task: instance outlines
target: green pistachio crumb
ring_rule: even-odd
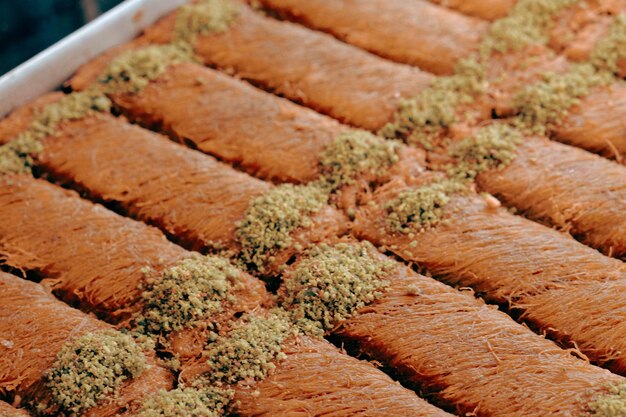
[[[594,401],[589,404],[589,415],[596,417],[626,417],[626,383],[622,383],[610,386],[608,393],[598,396]]]
[[[389,283],[383,278],[393,270],[394,262],[382,259],[374,255],[376,249],[368,242],[361,243],[340,243],[332,245],[322,244],[311,249],[307,253],[285,277],[283,286],[279,293],[279,302],[289,312],[293,319],[305,333],[321,336],[326,331],[331,330],[340,322],[355,314],[359,309],[381,297],[382,291]]]
[[[65,95],[59,100],[46,106],[34,115],[33,120],[27,130],[23,132],[15,139],[5,144],[0,147],[0,173],[30,173],[34,164],[33,157],[43,151],[42,139],[48,136],[55,136],[58,132],[58,125],[63,121],[79,119],[98,112],[109,112],[111,103],[103,94],[92,89],[81,92],[76,92]]]
[[[261,272],[266,271],[266,263],[271,260],[271,256],[277,251],[288,247],[293,243],[290,233],[301,227],[308,228],[311,224],[310,215],[324,207],[328,200],[328,194],[319,184],[299,185],[284,184],[273,188],[266,193],[254,199],[248,208],[242,221],[238,222],[236,235],[241,248],[240,257],[245,264]]]
[[[614,18],[614,20],[609,29],[608,35],[598,42],[591,54],[590,61],[594,66],[600,70],[605,70],[614,73],[618,73],[619,69],[618,64],[621,60],[626,59],[626,14],[620,14]]]
[[[236,3],[228,0],[202,0],[195,3],[182,6],[179,10],[176,21],[173,36],[175,40],[179,40],[187,42],[193,42],[198,35],[207,35],[226,31],[239,14],[239,8]]]
[[[612,81],[612,77],[609,73],[597,71],[593,65],[585,63],[583,64],[574,64],[569,71],[563,74],[553,73],[544,74],[544,79],[537,83],[527,86],[515,95],[513,104],[516,111],[519,115],[519,125],[529,132],[543,134],[556,127],[568,114],[571,108],[580,103],[580,99],[588,94],[591,88],[607,84]]]
[[[403,140],[410,144],[417,144],[429,150],[432,146],[432,141],[445,129],[457,121],[457,110],[460,105],[471,103],[477,95],[484,91],[484,67],[477,61],[473,59],[467,59],[460,62],[454,75],[436,78],[430,86],[413,98],[401,101],[400,105],[394,116],[394,120],[382,128],[379,133],[386,138]]]
[[[0,173],[29,173],[34,165],[33,156],[43,151],[43,146],[40,141],[36,139],[28,131],[20,134],[17,138],[12,141],[0,146]]]
[[[182,261],[177,265],[163,271],[161,278],[156,280],[142,295],[144,306],[140,315],[136,318],[137,330],[143,334],[161,334],[180,330],[186,327],[192,327],[201,322],[206,324],[212,329],[211,316],[222,311],[224,302],[234,302],[231,290],[237,286],[240,273],[228,260],[214,256],[196,256]]]
[[[399,144],[393,141],[387,141],[366,131],[360,130],[348,130],[340,134],[337,138],[324,148],[320,156],[320,162],[322,169],[322,179],[332,189],[336,189],[344,185],[353,183],[356,177],[367,173],[380,174],[398,161],[397,149]]]
[[[38,139],[42,139],[47,136],[54,136],[57,132],[57,126],[63,121],[80,119],[86,116],[101,112],[109,112],[111,107],[110,101],[100,92],[93,89],[89,89],[81,92],[75,92],[65,95],[59,100],[44,107],[40,112],[36,114],[29,130]]]
[[[98,81],[104,85],[104,90],[108,93],[136,93],[148,86],[150,82],[156,79],[164,73],[170,65],[193,60],[193,54],[191,49],[188,45],[181,43],[162,45],[153,45],[124,52],[113,60],[99,77]]]
[[[431,228],[437,225],[443,218],[445,214],[445,207],[449,202],[452,194],[461,191],[465,189],[461,182],[450,180],[440,180],[427,185],[408,189],[403,191],[394,199],[385,205],[387,216],[386,220],[388,229],[392,232],[398,232],[406,234],[423,231]]]
[[[481,52],[485,57],[494,52],[506,52],[512,50],[521,49],[526,46],[540,44],[547,44],[549,37],[549,32],[554,22],[555,15],[564,9],[572,6],[582,0],[518,0],[506,17],[497,20],[492,23],[481,45]]]
[[[135,343],[131,337],[114,330],[105,330],[99,332],[87,334],[76,339],[67,345],[59,352],[53,365],[46,373],[46,384],[50,391],[55,402],[65,410],[78,414],[115,394],[125,380],[139,376],[146,368],[146,360],[140,347]]]
[[[205,417],[220,417],[226,415],[229,404],[234,394],[233,390],[226,390],[216,387],[207,387],[201,388],[187,387],[183,387],[168,391],[163,391],[145,400],[143,405],[136,417],[178,417],[182,416]]]
[[[206,364],[209,369],[204,377],[210,384],[221,383],[232,384],[242,381],[260,380],[266,377],[269,372],[275,369],[275,361],[284,359],[285,355],[281,351],[283,341],[290,335],[295,334],[296,330],[290,322],[287,314],[278,310],[274,310],[266,317],[260,317],[252,314],[240,320],[238,325],[225,336],[219,336],[216,341],[208,346],[203,355],[207,359]]]
[[[505,124],[498,123],[479,129],[477,133],[453,145],[449,150],[449,154],[455,162],[447,166],[448,174],[456,178],[473,180],[479,173],[493,169],[502,169],[510,164],[516,156],[517,146],[522,143],[522,135],[519,130]]]

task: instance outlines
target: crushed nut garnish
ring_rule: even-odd
[[[333,190],[345,185],[353,183],[356,177],[365,174],[374,174],[383,172],[398,161],[397,149],[400,143],[392,141],[387,141],[366,131],[360,130],[349,130],[342,133],[324,149],[320,156],[320,162],[322,169],[322,180]]]
[[[193,60],[193,54],[191,48],[183,43],[162,45],[153,45],[127,51],[114,58],[98,79],[107,93],[136,93],[147,87],[151,81],[155,80],[164,74],[169,66],[184,62],[189,62]]]
[[[207,358],[206,363],[209,369],[204,378],[210,383],[221,383],[232,384],[242,381],[248,381],[261,380],[276,367],[275,362],[285,358],[285,354],[281,351],[283,342],[288,336],[296,334],[297,330],[291,323],[286,313],[274,309],[266,318],[252,314],[241,319],[233,330],[224,336],[219,336],[204,352],[203,357]]]
[[[205,387],[201,388],[189,387],[183,387],[168,391],[163,391],[145,400],[143,405],[136,417],[178,417],[182,416],[207,417],[220,417],[226,415],[231,400],[234,394],[233,390],[227,390],[217,387]]]
[[[36,112],[28,129],[20,134],[17,138],[5,144],[0,147],[0,173],[30,173],[34,164],[34,157],[43,151],[42,141],[45,137],[57,135],[59,124],[65,121],[79,119],[100,112],[110,112],[111,102],[99,91],[90,89],[82,92],[76,92],[65,95],[58,101],[44,106],[40,111]]]
[[[207,35],[226,31],[239,14],[239,8],[236,3],[228,0],[202,0],[195,3],[182,6],[179,10],[176,20],[174,31],[174,40],[193,43],[196,37],[200,35]]]
[[[213,315],[222,311],[224,302],[232,303],[234,299],[231,290],[239,285],[239,279],[241,272],[227,260],[216,256],[196,256],[182,261],[177,265],[163,271],[162,276],[149,286],[148,290],[143,293],[143,311],[135,320],[137,330],[143,334],[163,334],[195,326],[199,323],[203,323],[210,329],[215,328],[210,319]]]
[[[284,184],[273,188],[266,193],[254,199],[251,203],[242,221],[237,224],[237,238],[241,248],[240,258],[244,263],[260,272],[264,272],[268,261],[276,251],[289,247],[293,242],[290,234],[298,228],[306,228],[311,226],[311,220],[310,215],[323,208],[328,201],[328,193],[318,184],[313,184],[301,186],[288,184]]]
[[[55,402],[65,410],[78,414],[117,393],[122,383],[128,379],[136,378],[147,368],[146,360],[141,348],[135,343],[131,337],[114,330],[104,330],[79,337],[67,345],[59,352],[53,365],[46,373],[46,384],[50,391]]]
[[[359,309],[381,297],[382,291],[389,283],[383,278],[393,270],[394,262],[375,256],[376,249],[368,242],[361,243],[340,243],[332,245],[322,244],[309,250],[291,271],[284,276],[284,284],[279,293],[279,302],[291,315],[293,320],[308,334],[323,335],[324,331],[332,330],[338,323],[355,314]]]
[[[385,205],[387,212],[387,226],[391,232],[398,232],[407,234],[421,231],[429,229],[437,225],[444,218],[446,205],[449,203],[452,195],[465,189],[464,185],[458,181],[450,180],[440,180],[430,184],[418,187],[410,188],[399,193],[397,197]]]
[[[453,162],[447,166],[448,175],[464,180],[473,180],[479,173],[494,169],[502,169],[509,165],[515,158],[517,146],[522,143],[522,135],[520,131],[506,124],[496,123],[480,129],[473,135],[451,146],[448,154],[453,158]]]

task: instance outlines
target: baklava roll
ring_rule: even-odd
[[[374,193],[371,204],[362,206],[356,213],[354,233],[410,262],[416,262],[449,284],[471,288],[486,299],[506,307],[539,331],[551,335],[564,346],[577,348],[592,361],[621,374],[626,373],[625,338],[626,332],[625,301],[619,297],[608,297],[609,293],[620,294],[626,286],[626,269],[622,262],[605,256],[556,231],[511,214],[489,196],[479,196],[469,192],[459,192],[454,183],[444,179],[435,179],[420,186],[406,185],[400,181],[383,186]],[[604,294],[601,304],[587,294]]]
[[[259,0],[258,4],[281,17],[330,34],[343,41],[397,62],[414,65],[432,73],[440,75],[451,74],[460,60],[469,57],[480,49],[481,42],[489,41],[489,37],[509,35],[495,33],[504,28],[518,29],[516,20],[523,21],[529,32],[534,24],[542,33],[542,39],[533,39],[538,44],[545,44],[558,52],[565,52],[566,56],[584,60],[588,59],[592,49],[599,39],[608,34],[613,19],[626,11],[626,5],[618,0],[590,0],[578,2],[566,1],[549,3],[535,0],[520,0],[510,11],[508,17],[490,8],[494,14],[501,14],[495,23],[490,24],[484,21],[460,14],[445,7],[455,2],[445,1],[438,6],[423,0],[393,1],[365,0],[361,2],[317,0],[302,3],[292,0]],[[528,42],[524,38],[528,33],[518,33],[516,43]],[[512,6],[514,2],[497,0],[502,7]],[[541,19],[547,14],[551,15],[546,22]],[[484,6],[490,6],[492,2],[480,2]],[[467,6],[472,7],[474,2],[468,1]]]
[[[447,142],[443,149],[434,149],[429,155],[431,166],[463,178],[474,179],[479,189],[496,197],[506,206],[527,217],[568,233],[584,243],[601,251],[609,256],[624,258],[626,254],[626,218],[622,215],[626,210],[626,167],[578,148],[561,144],[538,135],[528,135],[511,127],[505,122],[497,122],[464,132],[460,137]]]
[[[196,14],[194,6],[177,11],[146,30],[145,39],[154,43],[168,43],[182,37],[192,36],[195,53],[208,65],[230,72],[255,84],[338,119],[347,124],[375,131],[388,122],[401,99],[413,96],[428,86],[432,80],[432,75],[408,66],[392,63],[352,46],[343,43],[325,34],[317,33],[288,22],[281,22],[261,15],[243,4],[225,2],[222,7],[236,9],[231,13],[224,12],[225,30],[204,35],[180,33],[180,28],[193,28],[186,23],[186,13]]]
[[[515,322],[505,314],[475,298],[472,293],[459,291],[417,273],[408,267],[382,255],[371,244],[345,241],[320,246],[303,254],[284,270],[282,286],[278,290],[279,300],[298,322],[314,328],[323,329],[350,350],[367,356],[389,367],[406,382],[455,409],[460,416],[478,409],[483,416],[542,416],[553,413],[583,415],[597,396],[608,395],[608,385],[620,386],[625,380],[607,371],[588,364]]]
[[[382,147],[382,139],[377,139],[363,130],[353,129],[333,119],[279,97],[269,94],[219,72],[193,63],[185,62],[170,65],[165,72],[140,91],[128,93],[122,91],[107,94],[124,115],[132,121],[166,134],[176,141],[183,143],[247,171],[251,174],[263,179],[278,182],[306,183],[317,180],[330,168],[324,169],[322,161],[323,154],[340,153],[341,143],[356,142],[348,137],[361,137]],[[424,160],[423,152],[398,146],[396,152],[399,161],[388,168],[395,172],[418,171]],[[377,179],[373,169],[368,172],[359,172],[359,176],[368,176],[367,181],[382,182],[389,172]],[[88,64],[79,71],[92,72]],[[148,51],[139,49],[132,52],[140,55]],[[3,127],[0,121],[0,131],[8,130]],[[94,62],[96,68],[102,67]]]
[[[172,386],[173,376],[168,370],[156,364],[155,357],[139,345],[129,336],[115,330],[109,325],[70,307],[56,299],[40,285],[0,271],[0,294],[3,300],[0,306],[0,353],[0,393],[15,403],[28,407],[39,415],[62,416],[128,416],[138,409],[145,397]]]
[[[317,0],[302,2],[295,0],[260,0],[259,4],[282,17],[309,27],[329,33],[343,41],[396,62],[412,65],[434,74],[441,75],[451,75],[459,61],[477,51],[483,36],[488,27],[488,23],[433,4],[423,0],[369,0],[356,2],[348,0],[333,1],[327,0]]]

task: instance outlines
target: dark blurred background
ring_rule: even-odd
[[[121,0],[0,0],[0,75],[5,73],[49,46],[109,9],[121,2]]]

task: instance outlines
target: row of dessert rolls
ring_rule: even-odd
[[[314,414],[357,415],[431,415],[441,413],[370,366],[344,355],[316,337],[325,334],[395,370],[395,375],[445,409],[488,415],[605,414],[620,404],[623,379],[583,362],[466,293],[444,286],[379,253],[362,237],[456,285],[472,287],[488,300],[496,302],[557,341],[618,373],[624,373],[622,301],[615,296],[623,285],[624,265],[553,231],[505,212],[493,197],[476,195],[466,180],[507,178],[500,161],[486,168],[478,160],[470,167],[437,159],[442,143],[423,151],[359,131],[190,62],[191,55],[240,25],[241,30],[271,29],[278,44],[284,27],[300,31],[302,38],[347,53],[348,59],[374,65],[402,83],[414,76],[428,78],[410,68],[392,64],[315,33],[258,16],[244,5],[210,1],[183,8],[168,24],[175,44],[150,47],[151,33],[85,66],[70,84],[83,93],[49,95],[21,109],[0,123],[2,166],[5,172],[1,204],[7,215],[0,226],[0,247],[9,267],[38,278],[60,298],[142,339],[147,337],[177,376],[181,386],[150,415],[176,415],[176,406],[206,414],[234,406],[238,415]],[[585,233],[574,230],[567,209],[572,166],[609,173],[618,186],[588,182],[594,188],[582,196],[619,214],[623,199],[606,195],[609,188],[619,194],[623,167],[578,150],[541,139],[536,143],[562,152],[571,164],[534,195],[565,186],[542,222],[561,217],[578,238],[619,257],[620,233],[598,221],[602,208],[577,207]],[[375,107],[355,106],[351,97],[370,97],[371,104],[381,99],[377,93],[356,87],[333,90],[341,76],[330,53],[314,72],[321,103],[335,103],[358,118],[380,115]],[[172,240],[189,249],[220,255],[201,258],[167,241],[155,231],[24,174],[28,169],[127,215],[160,228]],[[107,114],[112,106],[133,121],[159,131],[267,180],[298,183],[277,186],[255,179],[209,157]],[[517,125],[494,123],[475,137],[516,136]],[[227,258],[278,287],[276,301],[266,292],[261,282],[230,265]],[[17,404],[28,390],[7,389],[7,397]],[[515,147],[505,159],[512,165],[526,154]],[[123,404],[105,397],[118,389],[107,387],[99,402]],[[281,74],[264,74],[272,83],[286,83]],[[33,220],[23,217],[29,211],[45,214]],[[449,177],[426,168],[445,167]],[[50,363],[35,371],[40,381]],[[58,397],[59,387],[48,383],[47,389]],[[37,413],[37,400],[23,400]],[[539,212],[538,197],[528,205]],[[253,58],[249,73],[259,74]],[[140,406],[118,406],[138,413]],[[297,100],[308,104],[305,89]],[[250,21],[237,23],[243,12]],[[154,399],[141,409],[154,408]]]
[[[122,195],[141,189],[145,196],[129,195],[136,205],[150,211],[160,206],[162,213],[182,213],[192,200],[154,192],[138,186],[141,171],[161,179],[159,190],[190,188],[189,195],[204,196],[211,192],[231,197],[232,202],[210,196],[189,208],[188,212],[214,213],[209,218],[231,230],[215,230],[212,236],[241,260],[264,261],[259,266],[282,263],[269,270],[282,271],[278,302],[306,334],[319,335],[326,331],[402,373],[404,380],[433,394],[440,403],[464,412],[481,408],[485,415],[544,415],[545,410],[569,410],[573,413],[595,408],[599,398],[609,397],[608,384],[619,388],[622,378],[585,363],[471,296],[438,283],[378,253],[371,245],[340,237],[342,226],[318,228],[318,224],[337,222],[338,214],[323,204],[305,207],[319,193],[302,189],[296,194],[292,186],[264,187],[259,196],[245,194],[250,184],[264,184],[201,154],[129,125],[124,129],[144,133],[130,136],[100,123],[98,131],[110,135],[91,144],[92,156],[108,147],[122,151],[106,162],[118,174],[109,176]],[[46,182],[23,175],[4,175],[1,202],[6,219],[1,226],[3,255],[12,267],[51,277],[41,282],[59,297],[124,328],[155,337],[162,356],[176,355],[179,378],[189,384],[215,374],[217,366],[222,383],[234,383],[239,415],[273,414],[285,409],[284,396],[293,397],[293,408],[306,407],[311,413],[347,408],[344,415],[353,415],[360,406],[366,415],[401,415],[408,411],[391,407],[427,407],[414,397],[413,404],[404,397],[410,394],[388,380],[386,386],[372,383],[355,366],[342,365],[343,386],[333,365],[345,357],[329,347],[339,357],[330,360],[317,340],[305,335],[294,336],[294,346],[277,335],[283,354],[265,380],[263,369],[253,369],[253,378],[240,376],[246,355],[260,356],[256,332],[238,332],[238,326],[224,320],[248,309],[272,305],[259,281],[237,278],[236,269],[221,280],[234,282],[228,286],[218,282],[220,263],[215,258],[177,263],[186,253],[150,228],[110,212]],[[249,224],[256,224],[288,244],[267,250],[249,259],[255,237]],[[90,136],[86,124],[116,119],[94,114],[62,123],[55,138],[61,138],[70,126],[81,122],[83,138]],[[238,340],[254,341],[253,352],[221,352],[221,332]],[[160,215],[161,221],[177,228],[184,241],[189,241],[184,217]],[[281,228],[281,220],[270,215],[277,213],[294,213],[292,230]],[[131,155],[138,170],[127,170],[121,154]],[[119,203],[122,212],[133,213],[133,203]],[[371,394],[384,386],[397,396]],[[30,211],[43,214],[26,223],[23,216]],[[215,358],[228,353],[229,362],[215,364]],[[124,147],[129,138],[144,149]],[[361,383],[372,390],[366,393],[366,407]],[[169,159],[175,169],[163,171]],[[220,269],[227,269],[228,262],[222,258]],[[322,291],[331,293],[328,298],[317,297]],[[159,159],[146,160],[142,156],[151,154]],[[538,372],[543,378],[527,380]],[[360,387],[354,392],[356,375]],[[280,251],[297,254],[286,257]],[[372,402],[371,395],[383,402]]]

